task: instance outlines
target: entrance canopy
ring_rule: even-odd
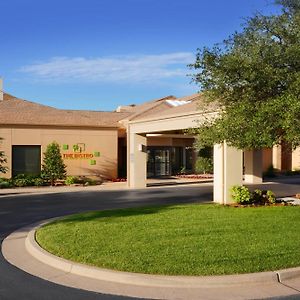
[[[183,105],[175,107],[166,111],[155,112],[146,116],[134,118],[127,123],[127,174],[128,186],[131,188],[142,188],[146,187],[147,170],[147,137],[156,134],[170,134],[170,132],[182,131],[191,128],[195,128],[203,121],[208,118],[215,118],[217,115],[217,111],[202,112],[197,109],[198,104],[197,101],[192,101]],[[224,142],[223,144],[214,146],[214,201],[220,203],[226,203],[231,201],[230,188],[234,185],[241,185],[243,181],[243,151],[230,147]],[[261,179],[261,167],[255,169],[254,166],[261,165],[261,154],[251,151],[245,157],[245,164],[248,174],[247,178],[249,182],[254,182],[258,183]]]

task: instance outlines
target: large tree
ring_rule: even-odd
[[[197,130],[199,146],[211,145],[226,140],[227,143],[240,149],[249,149],[267,147],[271,147],[284,141],[288,143],[294,148],[300,145],[300,0],[278,0],[274,3],[281,6],[281,13],[266,16],[259,13],[248,19],[241,32],[237,32],[222,43],[210,48],[198,49],[195,63],[190,66],[195,70],[194,81],[199,84],[201,90],[205,96],[204,109],[213,103],[217,105],[219,113],[216,119],[207,119],[200,124]]]

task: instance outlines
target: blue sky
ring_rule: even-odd
[[[268,14],[279,10],[271,4],[273,0],[213,0],[209,1],[193,0],[71,0],[2,0],[0,4],[1,15],[0,20],[1,36],[0,59],[0,76],[4,77],[4,90],[21,98],[61,108],[101,110],[112,110],[121,104],[138,103],[168,95],[183,96],[198,92],[198,87],[190,83],[190,79],[187,75],[190,71],[186,65],[193,62],[196,49],[220,42],[236,30],[240,29],[245,17],[250,16],[259,11]]]

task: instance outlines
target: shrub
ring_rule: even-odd
[[[84,185],[97,185],[97,181],[93,179],[87,178],[86,177]]]
[[[300,175],[300,170],[288,170],[290,171],[286,171],[285,174],[287,176],[289,176]]]
[[[66,175],[66,166],[63,161],[60,151],[60,148],[57,142],[52,142],[52,143],[48,145],[45,153],[44,154],[42,169],[42,174],[43,178],[49,181],[51,185],[52,187],[57,179],[65,179]]]
[[[262,203],[263,201],[262,190],[257,189],[253,191],[252,196],[252,202],[255,203]]]
[[[14,180],[14,186],[19,187],[24,187],[32,185],[27,179],[21,178],[19,179]]]
[[[13,185],[17,187],[21,187],[32,186],[34,185],[33,180],[34,182],[34,177],[31,175],[21,174],[17,174],[13,179]]]
[[[237,203],[242,204],[250,204],[251,202],[251,196],[250,192],[248,188],[244,186],[240,186],[236,185],[231,188],[231,192],[233,200]]]
[[[185,174],[186,172],[186,167],[182,166],[180,170],[180,174]]]
[[[6,166],[3,165],[8,162],[7,161],[7,160],[4,152],[2,151],[0,151],[0,173],[6,173],[8,169]],[[0,138],[0,141],[4,139],[2,138]]]
[[[11,179],[3,178],[0,177],[0,183],[3,182],[11,182]]]
[[[267,199],[268,199],[268,203],[272,204],[276,202],[276,197],[274,193],[275,192],[273,192],[270,190],[269,189],[266,193]]]
[[[263,173],[263,177],[267,177],[271,178],[276,177],[275,169],[274,169],[273,165],[270,165],[267,170]]]
[[[4,188],[8,188],[12,187],[12,184],[8,181],[0,181],[0,189]]]
[[[67,176],[66,181],[65,179],[65,184],[68,185],[69,185],[73,184],[78,183],[78,178],[74,176]]]
[[[41,177],[37,177],[33,179],[33,185],[36,186],[42,186],[46,183],[44,181]]]
[[[274,193],[270,190],[262,190],[256,189],[252,194],[252,203],[259,204],[272,204],[276,202],[276,198]]]
[[[65,184],[67,185],[78,184],[82,184],[87,186],[88,185],[96,185],[97,183],[97,181],[89,178],[83,177],[71,176],[67,176],[66,181],[65,179]]]
[[[232,196],[235,202],[241,204],[258,204],[262,205],[267,204],[273,204],[276,202],[276,198],[274,193],[270,190],[262,190],[258,189],[254,190],[251,194],[248,188],[243,186],[233,186],[231,190],[232,194]]]
[[[195,169],[196,173],[201,174],[213,173],[213,160],[212,158],[202,157],[198,157],[195,164]]]
[[[22,174],[18,174],[12,179],[11,180],[11,184],[14,186],[18,187],[35,186],[41,186],[45,184],[45,182],[41,177],[40,175],[32,175]]]

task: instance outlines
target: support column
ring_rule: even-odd
[[[300,149],[299,147],[293,151],[292,154],[292,170],[300,170]]]
[[[245,183],[258,184],[262,183],[263,163],[263,159],[262,150],[248,150],[244,152],[244,156],[245,174]]]
[[[272,160],[272,162],[274,169],[281,171],[282,167],[281,160],[282,153],[282,149],[281,145],[277,145],[273,147]]]
[[[146,137],[135,133],[132,133],[128,132],[127,148],[128,164],[127,173],[127,177],[128,187],[133,188],[142,188],[146,187],[146,174],[147,150],[146,152],[147,139]]]
[[[186,170],[186,147],[185,146],[183,147],[182,156],[183,164],[182,164],[184,169]]]
[[[226,204],[232,202],[232,199],[230,190],[233,185],[242,185],[243,181],[242,151],[235,148],[228,146],[225,141],[223,144],[219,144],[214,146],[214,202],[222,204]]]

